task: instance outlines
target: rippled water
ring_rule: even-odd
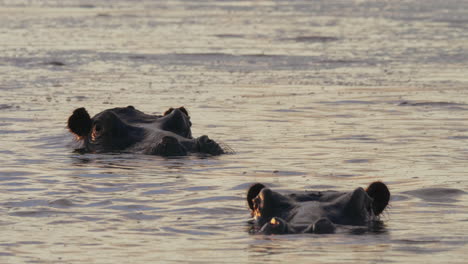
[[[464,263],[467,257],[468,219],[467,179],[468,141],[468,1],[439,1],[324,1],[24,1],[0,1],[0,235],[0,263],[152,263],[156,262],[349,263]],[[383,217],[384,225],[382,232],[341,232],[331,235],[301,235],[267,236],[248,234],[249,213],[244,198],[247,187],[254,182],[261,182],[280,190],[351,190],[377,180],[385,181],[393,194],[391,205]],[[198,157],[168,158],[129,154],[83,155],[73,152],[73,140],[65,127],[67,118],[75,108],[85,106],[92,115],[107,108],[132,105],[147,113],[160,113],[171,107],[184,105],[191,113],[194,137],[205,134],[230,146],[236,154],[205,158]]]

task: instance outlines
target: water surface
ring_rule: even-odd
[[[152,263],[157,262],[296,263],[463,263],[467,256],[468,215],[467,211],[468,111],[468,1],[321,1],[38,1],[0,1],[0,226],[0,263]],[[351,190],[376,180],[385,181],[393,195],[391,205],[382,218],[384,225],[379,232],[344,230],[333,235],[301,235],[267,236],[248,234],[249,215],[244,197],[249,184],[261,182],[280,190]],[[73,152],[73,138],[66,129],[66,120],[75,108],[85,106],[92,115],[107,108],[132,105],[147,113],[160,113],[169,108],[183,105],[191,112],[193,136],[205,134],[230,146],[236,154],[205,158],[195,156],[171,158],[126,154],[81,154]]]

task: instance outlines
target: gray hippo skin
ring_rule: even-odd
[[[351,192],[323,191],[306,192],[298,194],[293,194],[283,195],[270,189],[259,183],[252,185],[247,194],[247,201],[252,215],[254,219],[254,228],[256,233],[271,234],[318,233],[316,234],[334,233],[337,225],[353,225],[360,226],[368,224],[372,221],[377,219],[387,206],[390,198],[390,193],[386,185],[381,182],[372,182],[366,190],[362,188],[358,188]]]
[[[79,108],[75,110],[68,120],[68,127],[71,132],[76,135],[81,144],[81,151],[94,153],[117,152],[127,152],[166,156],[182,156],[191,153],[204,153],[214,155],[223,154],[225,151],[215,142],[210,139],[206,136],[202,136],[198,138],[193,138],[191,131],[191,122],[187,111],[184,107],[168,109],[163,115],[149,115],[137,110],[132,106],[127,107],[107,109],[91,118],[85,108]]]

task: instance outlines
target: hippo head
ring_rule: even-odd
[[[316,233],[333,233],[335,230],[335,225],[364,225],[377,218],[384,210],[388,204],[390,197],[390,193],[386,185],[381,182],[372,182],[366,190],[362,188],[358,188],[351,192],[339,192],[333,191],[311,192],[283,195],[270,189],[259,183],[252,185],[248,191],[247,196],[247,201],[254,220],[255,227],[258,232],[266,234]]]
[[[132,106],[127,107],[107,109],[91,118],[85,108],[79,108],[75,110],[68,120],[68,128],[83,144],[82,150],[89,152],[113,152],[117,151],[138,152],[148,154],[167,156],[176,156],[185,155],[189,152],[200,152],[212,154],[222,154],[223,150],[217,143],[205,136],[195,139],[192,137],[190,116],[184,107],[168,109],[163,115],[149,115],[137,110]]]

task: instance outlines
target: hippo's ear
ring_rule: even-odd
[[[374,214],[377,215],[381,214],[388,204],[390,199],[390,194],[389,190],[385,184],[381,182],[374,182],[370,184],[366,190],[367,194],[372,198],[373,198],[373,203],[372,203]]]
[[[180,110],[188,116],[189,116],[188,110],[184,107],[183,106],[178,109]]]
[[[170,107],[172,108],[170,108],[164,112],[163,116],[165,116],[171,113],[174,109],[175,108]]]
[[[247,201],[250,209],[253,210],[254,210],[253,205],[253,201],[252,201],[260,192],[265,187],[263,184],[257,183],[253,185],[252,185],[249,189],[247,193]]]
[[[83,137],[89,134],[90,130],[91,130],[92,122],[90,116],[86,110],[85,108],[79,108],[75,110],[74,110],[73,114],[69,117],[68,122],[68,127],[70,131],[79,137]]]
[[[182,106],[182,107],[177,108],[186,115],[189,116],[189,114],[186,108]],[[170,107],[172,108],[170,108],[164,112],[163,116],[165,116],[171,113],[174,109],[175,108]]]

